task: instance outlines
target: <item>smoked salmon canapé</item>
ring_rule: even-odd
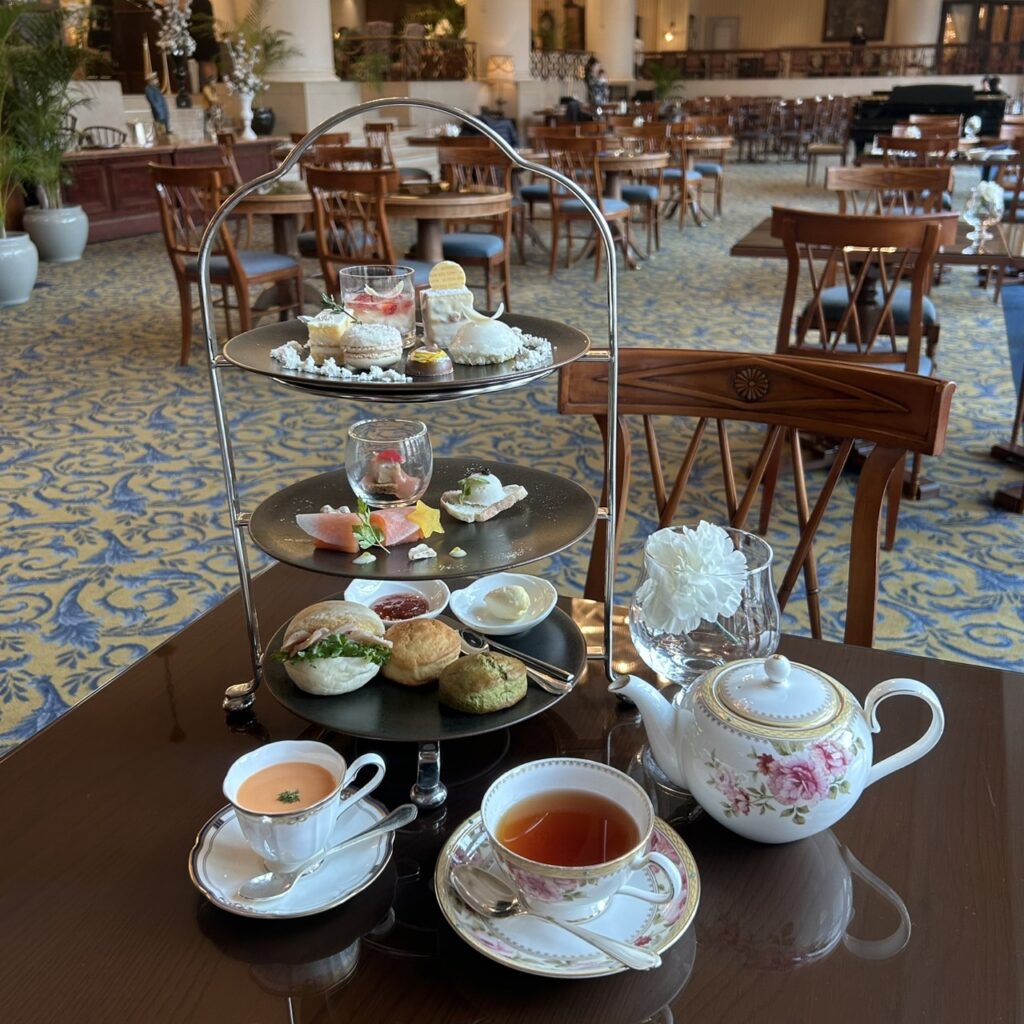
[[[296,525],[313,539],[314,546],[322,549],[335,550],[355,554],[361,550],[356,530],[368,521],[382,536],[378,543],[387,548],[415,543],[423,538],[423,533],[419,525],[408,518],[415,510],[410,507],[381,509],[372,511],[365,516],[342,509],[334,510],[328,506],[318,513],[305,513],[296,515]]]

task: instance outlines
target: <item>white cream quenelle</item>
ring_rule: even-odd
[[[498,587],[487,593],[483,600],[483,604],[486,611],[492,617],[505,621],[516,621],[524,617],[530,609],[530,598],[525,588],[520,585],[511,585]]]

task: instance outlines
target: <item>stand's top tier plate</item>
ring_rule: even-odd
[[[356,507],[357,500],[344,471],[336,471],[305,479],[270,496],[254,510],[248,526],[253,543],[275,559],[311,571],[352,578],[384,580],[393,579],[427,580],[478,576],[531,563],[569,547],[588,532],[595,522],[597,510],[593,497],[575,482],[531,467],[465,458],[435,458],[432,478],[423,500],[438,509],[442,492],[458,489],[458,481],[472,472],[486,470],[495,474],[505,484],[521,484],[529,496],[485,523],[463,523],[442,512],[441,519],[445,534],[432,536],[426,541],[439,557],[413,561],[408,558],[409,545],[392,548],[388,554],[375,547],[376,562],[363,565],[355,564],[356,554],[315,548],[312,538],[297,526],[296,514],[318,512],[324,505]],[[458,559],[449,554],[454,547],[461,547],[467,555]]]
[[[419,399],[455,398],[511,387],[545,376],[583,356],[590,349],[590,339],[585,333],[560,322],[539,317],[505,313],[500,319],[506,324],[551,342],[552,358],[549,363],[520,370],[513,369],[513,362],[478,366],[456,365],[450,378],[424,377],[405,382],[355,382],[288,369],[271,357],[271,351],[293,340],[305,345],[308,338],[307,326],[298,319],[261,326],[230,339],[222,352],[231,363],[246,370],[271,377],[283,383],[318,393],[332,393],[342,397],[415,401]]]

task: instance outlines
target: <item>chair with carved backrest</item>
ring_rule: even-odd
[[[712,199],[715,216],[721,216],[723,211],[725,153],[720,151],[702,154],[699,139],[703,137],[731,137],[730,119],[728,115],[712,116],[708,115],[698,116],[687,115],[682,123],[681,132],[695,140],[688,146],[692,159],[692,169],[702,176],[702,192],[707,184],[711,184]]]
[[[940,135],[917,138],[886,135],[877,138],[877,148],[881,151],[883,165],[887,167],[950,167],[958,150],[959,140],[957,136]]]
[[[159,201],[162,232],[178,285],[182,320],[181,365],[188,364],[192,331],[191,285],[198,284],[198,251],[203,232],[224,198],[224,187],[232,173],[223,165],[184,167],[150,163],[150,170]],[[211,284],[220,287],[228,334],[232,333],[230,309],[238,310],[242,332],[250,330],[254,320],[249,288],[256,285],[289,284],[295,300],[260,309],[259,316],[288,311],[302,312],[302,271],[300,263],[294,257],[277,253],[238,249],[225,222],[213,248],[209,265]],[[236,305],[230,305],[229,288],[235,291]]]
[[[573,138],[545,138],[544,142],[550,166],[586,191],[596,204],[607,221],[621,225],[621,232],[617,233],[616,240],[622,249],[624,258],[629,262],[629,205],[623,200],[603,196],[603,179],[598,158],[605,145],[598,137],[578,137]],[[580,200],[552,182],[551,236],[549,274],[554,274],[557,262],[559,237],[564,223],[566,230],[566,266],[572,263],[572,224],[580,219],[589,226],[593,224],[591,216]],[[599,277],[604,246],[597,240],[594,246],[595,278]]]
[[[396,265],[396,260],[386,212],[386,199],[395,182],[394,169],[364,170],[346,170],[312,166],[307,169],[307,180],[313,200],[317,252],[328,293],[337,296],[339,288],[338,272],[341,267],[361,264],[382,265]],[[400,265],[411,266],[416,273],[416,286],[425,285],[430,266],[421,262],[402,260]]]
[[[793,461],[792,481],[799,535],[794,554],[779,580],[779,600],[783,608],[803,575],[812,636],[821,637],[822,623],[814,540],[857,441],[873,445],[860,471],[851,524],[844,642],[868,646],[873,643],[879,577],[880,515],[893,478],[909,454],[938,455],[943,448],[954,384],[920,376],[899,375],[851,363],[783,355],[644,348],[620,349],[618,400],[617,534],[611,541],[618,552],[629,500],[632,457],[628,416],[640,416],[653,479],[659,526],[671,525],[696,469],[705,479],[720,469],[726,518],[731,526],[746,529],[761,485],[786,442]],[[560,371],[559,412],[594,415],[607,439],[607,365],[581,360]],[[809,494],[803,467],[801,433],[830,435],[838,444],[837,455],[816,498]],[[600,600],[604,595],[605,523],[598,523],[584,597]],[[666,444],[686,445],[673,480],[667,476],[661,452]],[[662,432],[662,447],[656,430],[659,417],[671,417],[671,433]],[[680,417],[696,421],[686,444]],[[699,500],[702,513],[707,499],[702,491]],[[753,468],[747,476],[745,467],[753,458]],[[705,449],[717,447],[717,459]]]
[[[664,180],[671,190],[671,199],[676,205],[679,215],[679,229],[683,230],[685,223],[685,215],[688,209],[697,225],[703,224],[703,212],[701,200],[703,190],[704,176],[694,165],[687,122],[672,123],[669,127],[669,151],[672,156],[670,166],[665,169]]]
[[[943,213],[887,217],[824,213],[773,206],[772,235],[782,240],[787,260],[787,279],[778,326],[776,351],[780,353],[829,358],[914,374],[931,375],[935,351],[920,352],[926,321],[937,322],[935,311],[927,295],[933,263],[940,244],[950,244],[956,237],[957,213]],[[894,483],[886,545],[894,543],[898,502],[898,487]],[[921,461],[916,455],[910,482],[911,493],[919,492]],[[775,475],[768,475],[763,511],[770,510]],[[812,295],[796,316],[797,296],[809,290]]]
[[[508,207],[500,215],[477,221],[461,221],[458,226],[468,230],[446,231],[442,239],[442,252],[445,258],[470,266],[481,266],[484,270],[487,308],[494,308],[492,300],[492,273],[501,271],[503,297],[506,309],[510,309],[511,257],[513,165],[509,158],[495,147],[464,147],[444,146],[439,154],[442,177],[454,190],[498,190],[510,193]],[[470,224],[481,224],[483,232],[471,229]]]
[[[395,160],[391,138],[396,126],[391,122],[367,122],[363,125],[366,144],[373,147],[378,147],[383,151],[385,166],[397,167],[401,181],[414,181],[429,182],[433,179],[429,169],[418,167],[398,167]]]
[[[1016,226],[1016,232],[1023,230],[1024,220],[1024,157],[1019,156],[1014,160],[1000,164],[996,172],[995,183],[1002,189],[1004,202],[1003,223],[1008,226]],[[1003,286],[1006,282],[1006,268],[1003,264],[998,271],[993,301],[999,302]],[[1019,280],[1014,277],[1012,281]]]
[[[846,98],[828,95],[818,106],[812,130],[812,138],[807,147],[807,172],[806,183],[809,187],[815,181],[818,158],[828,156],[839,156],[841,166],[846,166],[849,143],[849,127],[848,102]]]

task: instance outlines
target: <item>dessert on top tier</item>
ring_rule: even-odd
[[[429,287],[422,292],[421,302],[426,340],[430,343],[447,346],[460,326],[470,320],[470,315],[473,311],[473,294],[466,286],[465,272],[460,265],[451,261],[442,261],[433,267],[429,275]]]

